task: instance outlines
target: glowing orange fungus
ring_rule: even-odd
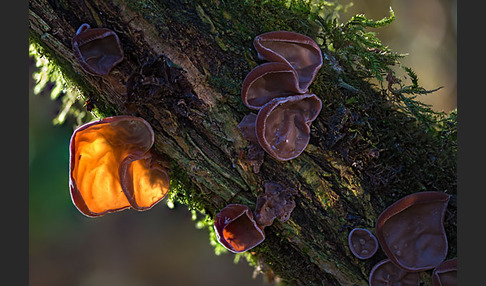
[[[131,116],[114,116],[85,124],[77,128],[72,135],[70,145],[70,193],[74,204],[84,215],[92,217],[99,216],[131,207],[137,210],[147,210],[164,198],[168,191],[169,183],[168,166],[162,166],[154,162],[156,154],[151,150],[154,140],[154,134],[152,128],[144,119]]]

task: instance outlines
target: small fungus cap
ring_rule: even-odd
[[[300,90],[298,77],[294,69],[287,64],[279,62],[270,62],[262,64],[251,70],[243,81],[241,95],[243,103],[249,108],[254,110],[258,110],[268,102],[274,98],[283,97],[306,92]]]
[[[360,259],[367,259],[371,257],[375,254],[378,249],[378,242],[376,238],[369,230],[360,228],[355,228],[349,233],[348,240],[349,247],[351,251],[354,255]]]
[[[305,92],[315,77],[323,62],[320,48],[314,40],[307,36],[298,33],[286,31],[273,31],[256,36],[254,40],[254,45],[259,57],[268,61],[275,62],[283,62],[293,67],[298,75],[300,89]]]
[[[322,102],[315,94],[303,94],[274,99],[266,104],[258,112],[255,125],[258,142],[265,151],[277,160],[286,161],[295,158],[301,154],[306,147],[310,139],[310,125],[317,117],[322,107]]]
[[[432,274],[432,280],[433,286],[457,286],[457,258],[454,258],[443,262],[437,266],[434,270]]]
[[[398,267],[389,259],[385,259],[374,266],[370,272],[369,281],[370,286],[392,285],[409,286],[420,286],[420,277],[418,273],[414,272],[408,272]]]
[[[154,162],[154,153],[149,151],[154,142],[154,133],[148,122],[138,117],[121,115],[110,117],[87,123],[77,128],[72,135],[70,143],[70,174],[69,181],[71,197],[75,206],[86,216],[94,217],[121,210],[131,207],[137,210],[149,209],[163,198],[168,193],[169,179],[167,168]]]
[[[119,39],[116,33],[109,29],[105,28],[90,28],[90,24],[82,24],[75,35],[72,40],[72,48],[75,57],[83,69],[87,72],[96,75],[100,75],[104,76],[108,75],[112,68],[117,64],[122,61],[124,56]]]
[[[248,206],[239,204],[229,204],[216,215],[214,223],[214,228],[219,242],[230,251],[234,253],[244,252],[260,244],[265,238],[265,236],[262,228],[258,226],[253,217],[253,214]]]
[[[377,220],[376,233],[379,242],[382,248],[389,258],[399,267],[407,271],[421,271],[431,269],[440,264],[445,258],[447,254],[448,245],[443,223],[446,208],[449,200],[449,196],[441,192],[419,192],[407,196],[397,201],[382,212]]]

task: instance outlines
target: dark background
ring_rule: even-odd
[[[206,229],[197,229],[186,206],[176,205],[174,209],[168,209],[165,199],[146,213],[128,210],[94,219],[83,216],[72,204],[68,190],[69,140],[76,123],[70,118],[62,125],[52,125],[53,118],[59,113],[60,99],[52,101],[47,90],[35,96],[32,91],[35,82],[31,75],[35,68],[34,60],[30,58],[29,83],[29,257],[29,284],[35,286],[77,285],[81,286],[116,285],[138,286],[147,285],[263,285],[263,276],[252,277],[253,269],[243,260],[235,264],[233,254],[215,255]],[[436,0],[421,1],[417,0],[369,0],[358,1],[341,16],[342,23],[356,13],[364,13],[368,18],[379,19],[389,15],[389,6],[393,8],[397,20],[387,27],[376,30],[380,39],[394,51],[409,54],[401,62],[416,72],[423,87],[432,89],[443,86],[441,90],[420,98],[425,103],[432,104],[434,110],[448,112],[456,107],[457,97],[456,70],[457,58],[456,1]]]

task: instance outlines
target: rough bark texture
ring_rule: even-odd
[[[380,251],[371,259],[361,261],[352,255],[347,244],[348,233],[356,226],[373,230],[377,216],[389,205],[405,195],[423,190],[445,192],[452,195],[446,215],[445,224],[449,242],[449,257],[456,257],[456,186],[455,143],[447,136],[429,132],[413,118],[399,111],[385,95],[364,80],[353,82],[356,89],[344,88],[329,62],[330,52],[323,49],[325,62],[310,90],[324,102],[323,110],[313,124],[310,144],[300,157],[287,162],[278,162],[266,154],[259,173],[255,174],[247,158],[248,144],[236,127],[243,117],[251,111],[242,104],[239,92],[243,79],[250,70],[260,63],[252,46],[253,36],[286,26],[313,38],[315,31],[311,25],[302,26],[298,23],[308,21],[301,15],[295,15],[294,20],[283,25],[274,19],[261,19],[260,9],[240,1],[205,1],[59,0],[29,0],[30,39],[41,45],[67,76],[79,85],[85,96],[96,99],[96,106],[103,115],[129,114],[143,117],[152,125],[156,134],[155,149],[172,160],[174,181],[180,184],[180,199],[211,218],[228,203],[242,203],[254,208],[265,181],[279,183],[298,190],[295,209],[286,223],[276,222],[265,230],[267,237],[263,243],[252,250],[255,259],[291,285],[366,285],[371,267],[386,256]],[[121,40],[125,57],[107,77],[88,75],[75,60],[71,47],[71,40],[79,26],[84,23],[114,30]],[[269,7],[279,14],[286,7]]]

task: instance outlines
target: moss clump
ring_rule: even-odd
[[[59,125],[64,123],[67,117],[73,117],[78,125],[91,120],[94,116],[82,108],[82,94],[78,86],[67,77],[65,75],[61,70],[60,66],[54,61],[50,59],[43,48],[34,41],[30,41],[29,50],[29,56],[35,59],[37,71],[32,74],[36,84],[33,90],[34,94],[38,95],[44,90],[52,86],[50,90],[50,96],[51,100],[61,100],[62,104],[59,112],[53,120],[53,125]]]

